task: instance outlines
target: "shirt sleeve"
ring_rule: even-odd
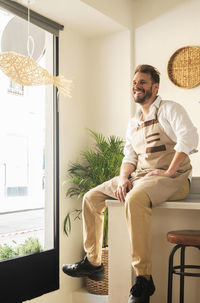
[[[167,114],[166,117],[175,135],[177,140],[174,149],[178,152],[183,152],[188,155],[197,152],[198,141],[199,139],[197,131],[197,129],[193,124],[186,111],[180,104],[175,103],[171,103],[171,108],[168,108]]]
[[[124,150],[124,157],[122,161],[122,163],[130,163],[134,165],[136,168],[137,164],[137,155],[131,143],[131,121],[130,121],[127,129],[126,136],[126,140]]]

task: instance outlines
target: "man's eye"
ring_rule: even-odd
[[[138,82],[139,85],[143,85],[147,83],[146,81],[142,81]],[[133,85],[136,85],[138,83],[134,82],[133,81]]]

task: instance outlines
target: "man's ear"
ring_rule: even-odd
[[[159,83],[154,83],[154,88],[156,92],[157,93],[159,89]]]

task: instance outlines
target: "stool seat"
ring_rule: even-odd
[[[167,233],[167,240],[171,243],[184,245],[199,246],[200,246],[200,230],[178,230],[176,231],[171,231]]]
[[[175,231],[171,231],[167,233],[167,240],[175,245],[172,250],[169,257],[169,261],[168,282],[168,297],[167,301],[168,303],[172,303],[172,289],[173,275],[179,275],[180,277],[180,294],[179,299],[180,297],[179,303],[184,303],[184,280],[185,276],[196,277],[200,277],[200,272],[192,272],[187,270],[189,269],[196,270],[200,270],[200,265],[186,264],[185,263],[185,251],[187,247],[191,247],[193,248],[200,249],[200,230],[177,230]],[[181,252],[180,253],[180,265],[178,265],[174,266],[174,256],[177,251]]]

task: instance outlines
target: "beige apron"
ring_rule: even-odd
[[[164,131],[157,118],[157,112],[154,119],[144,122],[140,125],[138,127],[132,143],[134,149],[138,156],[138,159],[136,171],[132,173],[130,179],[133,185],[133,190],[137,188],[146,192],[150,198],[152,205],[155,206],[167,200],[176,193],[187,179],[191,172],[190,160],[188,156],[180,166],[174,177],[153,176],[145,177],[147,173],[156,169],[160,169],[167,170],[175,154],[174,147],[176,143],[169,138]],[[114,193],[118,185],[118,181],[119,177],[114,177],[114,178],[96,187],[96,189],[113,198],[115,198]]]

